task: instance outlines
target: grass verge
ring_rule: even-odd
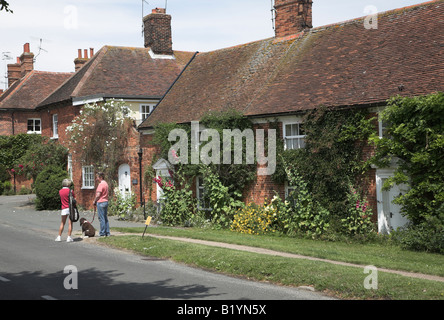
[[[107,238],[99,240],[111,246],[128,249],[143,255],[168,259],[189,265],[234,276],[245,277],[258,281],[264,281],[289,286],[313,286],[316,290],[345,299],[383,299],[406,300],[444,300],[444,284],[440,282],[411,278],[383,272],[378,272],[378,289],[364,289],[364,280],[370,275],[364,273],[364,268],[359,268],[334,265],[324,262],[278,257],[201,245],[148,237],[143,239],[139,236],[120,236]],[[326,258],[336,260],[375,265],[375,257],[381,267],[392,268],[387,264],[395,258],[399,260],[392,264],[401,264],[401,257],[400,253],[385,255],[394,250],[392,245],[387,249],[386,246],[331,243],[317,241],[265,236],[249,236],[226,231],[192,229],[148,228],[147,232],[166,235],[188,237],[263,247],[271,249]],[[412,259],[410,255],[403,260],[418,269],[422,269],[419,260],[428,254],[418,254],[422,257]],[[441,261],[438,255],[432,255],[428,263]],[[143,228],[135,228],[130,230],[119,229],[126,232],[131,231],[139,233],[143,232]],[[433,267],[428,269],[434,270],[439,268]]]

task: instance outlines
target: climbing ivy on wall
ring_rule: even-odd
[[[350,184],[357,185],[357,179],[367,168],[363,156],[363,148],[367,143],[368,138],[375,130],[374,119],[369,116],[367,111],[354,109],[342,110],[333,110],[326,108],[320,108],[309,112],[303,118],[304,127],[306,135],[305,148],[294,150],[284,150],[284,142],[278,143],[280,158],[278,155],[276,172],[273,176],[274,180],[282,183],[287,180],[285,163],[296,170],[307,183],[309,191],[314,199],[330,212],[333,217],[341,218],[346,214],[347,198],[349,191]]]

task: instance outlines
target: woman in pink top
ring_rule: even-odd
[[[67,219],[69,215],[69,196],[70,188],[72,184],[72,180],[64,179],[62,183],[62,188],[59,192],[60,197],[61,201],[61,220],[61,224],[60,224],[58,237],[54,240],[60,243],[61,239],[61,236]],[[74,240],[71,238],[72,230],[72,221],[69,218],[69,223],[67,242],[71,242]],[[73,192],[73,197],[75,198],[74,194]]]
[[[108,218],[108,197],[109,191],[107,182],[104,179],[104,173],[101,172],[96,174],[96,179],[99,184],[96,190],[96,194],[94,202],[94,206],[97,206],[98,217],[100,222],[100,229],[99,236],[110,236],[110,230]]]

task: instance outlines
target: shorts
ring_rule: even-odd
[[[62,209],[61,214],[63,216],[69,215],[70,214],[69,209],[70,208],[65,208],[67,209]]]

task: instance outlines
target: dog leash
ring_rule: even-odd
[[[94,221],[96,213],[96,208],[94,205],[94,213],[93,218],[91,222],[92,223]]]

